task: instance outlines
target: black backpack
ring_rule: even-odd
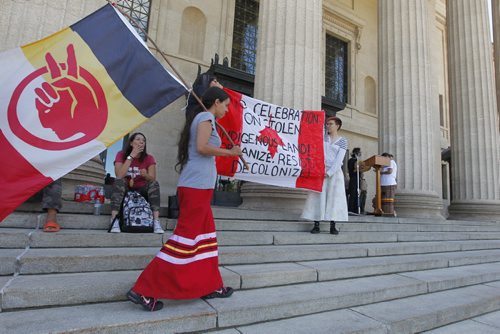
[[[128,191],[125,195],[120,208],[120,211],[112,222],[108,231],[110,231],[113,224],[118,218],[119,222],[121,232],[136,233],[153,233],[154,230],[153,215],[150,205],[144,197],[139,193],[135,191]]]

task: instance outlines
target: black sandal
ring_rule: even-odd
[[[229,287],[222,287],[222,288],[215,291],[201,298],[205,299],[222,298],[226,298],[230,297],[233,293],[234,292],[233,288]]]

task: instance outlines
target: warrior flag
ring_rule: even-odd
[[[108,4],[75,24],[44,39],[22,47],[0,53],[0,145],[2,156],[2,172],[0,176],[0,221],[27,199],[45,186],[76,168],[101,152],[186,92],[186,88],[161,65],[126,19],[112,5]]]
[[[218,121],[227,131],[229,135],[236,145],[240,145],[249,169],[245,169],[242,162],[236,157],[216,157],[218,174],[242,180],[271,185],[294,188],[300,188],[321,191],[325,172],[323,138],[324,140],[324,111],[303,111],[271,104],[225,89],[232,99],[227,114]],[[231,145],[226,137],[221,135],[223,148]]]

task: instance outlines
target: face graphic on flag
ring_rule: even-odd
[[[41,40],[15,49],[0,52],[0,147],[4,156],[3,171],[0,175],[0,221],[24,201],[46,185],[59,178],[91,159],[182,95],[186,94],[186,88],[161,65],[129,22],[110,5],[106,5],[73,25]]]
[[[227,131],[233,141],[240,146],[244,157],[249,166],[248,170],[244,168],[243,163],[236,157],[216,157],[218,174],[242,180],[284,187],[299,188],[321,191],[325,172],[323,139],[324,123],[324,111],[306,111],[283,107],[271,104],[225,89],[231,98],[228,114],[218,121]],[[221,135],[222,147],[231,147],[228,139]]]
[[[14,90],[8,108],[8,119],[10,128],[15,135],[25,142],[42,149],[53,150],[65,149],[78,146],[96,138],[106,126],[108,111],[106,97],[100,84],[92,74],[78,65],[74,45],[70,44],[66,47],[67,57],[64,62],[57,62],[49,51],[45,54],[46,66],[37,69],[25,77]],[[21,119],[33,120],[36,125],[36,114],[42,128],[51,129],[59,141],[41,138],[36,134],[41,133],[34,125],[20,123]],[[47,81],[43,81],[40,87],[33,88],[32,83],[47,74]],[[29,115],[22,115],[23,111]],[[33,101],[33,92],[36,97]]]

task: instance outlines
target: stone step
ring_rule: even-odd
[[[366,278],[359,278],[347,280],[310,283],[242,291],[238,291],[231,298],[210,300],[209,303],[218,311],[218,327],[230,327],[291,317],[372,303],[426,293],[427,289],[426,283],[416,280],[396,275],[385,275]]]
[[[500,261],[500,250],[493,251],[482,251],[447,253],[439,253],[423,255],[413,255],[349,259],[299,262],[295,263],[281,263],[246,265],[230,265],[224,267],[241,276],[241,289],[247,289],[316,281],[325,281],[350,278],[398,273],[409,271],[417,271],[450,267],[455,266],[489,263]]]
[[[7,287],[3,288],[0,306],[3,311],[12,309],[70,305],[89,303],[117,301],[125,300],[125,294],[133,285],[141,271],[121,271],[63,274],[35,275],[19,275],[13,278]],[[247,276],[250,281],[254,276],[259,274],[258,268],[252,268],[254,275],[244,276],[246,281],[242,283],[243,275],[221,267],[221,274],[226,285],[240,290],[240,285],[251,287],[252,283],[246,283]],[[304,270],[304,267],[294,264],[281,264],[276,264],[273,272],[279,275],[283,274],[291,276]],[[309,276],[306,281],[312,282],[317,280],[317,275],[314,269],[307,269]],[[290,279],[285,283],[296,283],[301,281]]]
[[[348,222],[340,222],[336,225],[341,231],[350,232],[357,232],[361,231],[370,232],[500,232],[500,224],[493,225],[482,223],[465,224],[459,221],[445,224],[433,221],[400,219],[366,216],[364,217],[354,217]],[[311,228],[311,222],[297,220],[293,221],[279,220],[264,220],[253,217],[247,219],[221,218],[216,219],[217,230],[248,231],[273,231],[308,232]],[[58,221],[63,229],[102,230],[108,229],[110,222],[110,215],[104,215],[97,216],[86,214],[63,214],[58,214]],[[46,215],[39,213],[13,213],[0,224],[0,228],[29,228],[34,229],[42,227]],[[160,220],[164,228],[172,231],[175,226],[177,220],[161,218]],[[322,227],[326,232],[328,229],[328,223],[322,223]]]
[[[261,334],[265,333],[282,334],[312,334],[388,334],[386,326],[365,316],[359,314],[349,309],[343,309],[341,310],[331,311],[281,320],[272,321],[264,323],[245,326],[217,331],[210,331],[209,334]]]
[[[141,271],[118,271],[116,272],[102,272],[67,274],[39,275],[19,275],[13,278],[7,287],[2,288],[1,301],[1,308],[3,312],[14,309],[54,306],[75,305],[79,304],[126,300],[124,295],[136,280]]]
[[[36,248],[73,247],[123,247],[127,246],[132,247],[144,247],[157,245],[160,248],[173,232],[168,232],[164,234],[143,233],[139,234],[129,233],[107,233],[106,231],[90,230],[61,230],[60,232],[52,234],[38,231],[32,234],[30,243],[31,247]],[[273,232],[242,232],[222,231],[217,233],[218,244],[222,246],[227,245],[269,245],[273,244]]]
[[[342,278],[352,278],[371,275],[373,277],[398,272],[403,276],[427,283],[427,291],[432,292],[491,281],[500,280],[500,262],[496,262],[456,267],[447,267],[449,254],[435,254],[427,259],[423,256],[399,256],[394,259],[388,258],[357,259],[357,266],[352,265],[346,268],[347,260],[327,261],[315,261],[300,263],[283,263],[220,267],[225,284],[236,289],[247,289],[321,281],[327,281]],[[133,284],[141,271],[106,271],[102,272],[63,274],[35,275],[19,275],[14,277],[7,287],[3,288],[1,308],[5,310],[46,306],[55,306],[99,302],[124,300],[125,293]],[[478,260],[485,253],[474,255]],[[498,260],[498,253],[489,255],[491,259],[496,254]],[[440,268],[429,270],[421,269]]]
[[[323,234],[310,235],[311,222],[299,221],[297,215],[277,212],[260,212],[235,209],[213,208],[218,232],[221,272],[225,283],[239,290],[229,299],[178,301],[166,301],[166,308],[159,312],[143,312],[140,306],[124,301],[124,294],[132,285],[142,269],[153,257],[174,228],[176,220],[162,218],[162,224],[171,230],[163,235],[145,234],[109,234],[105,232],[109,223],[108,206],[103,207],[103,215],[91,216],[92,204],[83,211],[77,211],[78,206],[58,215],[63,230],[58,233],[42,233],[40,227],[45,215],[35,213],[14,213],[0,224],[0,333],[135,333],[139,332],[158,333],[205,332],[230,334],[276,332],[301,333],[409,333],[420,332],[500,309],[500,224],[491,222],[446,221],[363,216],[350,217],[350,222],[338,222],[341,235],[333,236],[328,233],[328,223],[322,224]],[[390,314],[378,313],[377,305]],[[332,327],[314,326],[319,322]]]
[[[312,313],[339,308],[365,304],[368,298],[369,303],[413,295],[459,288],[466,286],[500,280],[500,265],[493,263],[478,265],[410,272],[397,275],[385,275],[328,282],[310,283],[252,290],[240,291],[232,298],[226,301],[218,300],[208,301],[218,310],[219,317],[218,321],[220,326],[235,326],[241,324],[265,321],[282,318],[290,312],[300,312],[293,315],[303,315],[304,310],[296,304],[307,305],[305,313]],[[22,276],[16,277],[2,292],[2,310],[48,306],[60,306],[85,303],[123,300],[126,292],[131,286],[140,272],[115,272],[80,274]],[[233,285],[239,283],[239,275],[223,269],[223,276],[227,285]],[[247,298],[249,302],[245,303],[241,298]],[[239,300],[242,304],[234,304]],[[238,323],[233,322],[238,318]]]
[[[6,287],[2,288],[1,301],[1,311],[41,307],[75,305],[92,303],[122,301],[126,300],[125,294],[133,285],[142,271],[110,271],[108,272],[78,273],[70,274],[32,275],[19,275],[13,278]],[[221,267],[221,274],[226,285],[239,289],[240,281],[239,275]]]
[[[435,329],[429,331],[421,332],[424,334],[453,334],[457,333],[478,334],[500,334],[500,311],[491,312],[491,313],[469,319],[469,320],[462,321]]]
[[[332,237],[329,233],[311,234],[307,234],[288,232],[274,232],[274,243],[282,245],[291,244],[305,244],[328,243],[354,243],[377,242],[398,242],[433,241],[460,240],[496,240],[500,239],[500,233],[496,232],[490,232],[486,233],[480,232],[346,232],[342,231],[339,235]]]
[[[500,281],[458,289],[449,290],[436,293],[388,302],[356,307],[353,310],[378,321],[390,324],[390,331],[394,333],[414,333],[438,327],[447,324],[490,312],[500,310]]]
[[[474,225],[470,226],[466,225],[455,225],[447,224],[449,225],[439,224],[417,224],[417,232],[457,232],[461,231],[468,232],[500,232],[500,224],[494,225]]]
[[[425,242],[407,242],[385,243],[361,244],[356,244],[356,246],[365,248],[368,252],[368,256],[379,256],[405,254],[413,254],[430,253],[475,250],[498,249],[500,248],[500,240],[485,240],[481,241],[469,240],[464,240],[462,241]]]
[[[337,237],[327,233],[313,234],[301,232],[235,231],[218,231],[218,237],[219,245],[223,246],[238,245],[295,245],[318,244],[335,244],[408,242],[468,240],[488,240],[497,241],[500,237],[500,233],[492,232],[373,232],[341,232]],[[22,248],[28,246],[35,248],[104,247],[136,247],[161,246],[173,232],[169,231],[162,235],[147,233],[136,234],[132,233],[125,233],[113,234],[103,230],[86,230],[64,229],[56,233],[45,233],[38,229],[34,230],[18,228],[0,228],[0,248]]]
[[[500,280],[500,262],[491,262],[493,263],[488,263],[455,267],[400,273],[400,275],[418,280],[427,282],[428,292],[434,292],[462,287]]]
[[[318,279],[318,273],[316,269],[298,263],[288,262],[282,263],[257,264],[243,265],[232,265],[223,267],[240,276],[240,289],[249,289],[276,286],[312,282],[316,282]]]
[[[22,255],[25,251],[25,249],[0,249],[0,276],[5,275],[11,275],[15,273],[17,262],[16,260],[18,256]]]
[[[30,249],[17,261],[20,274],[41,274],[64,273],[93,272],[124,270],[139,270],[144,268],[153,258],[158,251],[160,247],[127,247],[125,248],[69,248],[47,249]]]
[[[500,250],[488,250],[484,251],[471,251],[444,253],[438,253],[411,255],[404,255],[347,259],[300,262],[296,263],[298,264],[317,271],[318,281],[323,281],[358,277],[415,271],[471,265],[496,262],[500,261]],[[227,266],[227,268],[235,272],[239,273],[237,266]],[[246,279],[242,277],[243,282]]]
[[[98,271],[143,269],[158,251],[160,247],[124,247],[122,248],[69,248],[47,249],[29,249],[18,261],[18,265],[22,274]],[[310,246],[228,246],[219,248],[219,261],[220,265],[269,262],[283,262],[356,257],[363,257],[367,255],[366,249],[350,245],[315,245]],[[9,263],[5,267],[12,267],[16,263]],[[11,256],[10,261],[16,261]]]
[[[274,211],[252,210],[213,206],[212,207],[213,214],[215,218],[228,218],[251,219],[280,220],[300,220],[300,215],[296,213],[290,212]],[[71,201],[65,201],[64,199],[60,212],[64,214],[83,214],[92,215],[94,211],[93,203],[82,203]],[[33,203],[25,202],[11,215],[22,214],[43,214],[40,203]],[[111,210],[110,204],[105,204],[101,206],[101,213],[105,215],[109,215]],[[166,217],[167,215],[168,207],[160,207],[160,217]],[[388,218],[376,217],[379,218],[386,219]]]
[[[0,333],[19,334],[33,333],[42,334],[70,333],[77,334],[101,333],[112,334],[130,334],[139,333],[158,334],[188,332],[198,332],[216,327],[217,315],[215,310],[202,299],[186,301],[168,301],[163,310],[156,312],[144,312],[138,306],[128,302],[103,303],[77,306],[61,307],[11,312],[0,312]]]
[[[221,334],[294,333],[300,334],[313,333],[364,333],[368,334],[387,333],[415,333],[438,327],[500,309],[500,281],[487,284],[467,287],[391,300],[363,306],[347,306],[337,309],[341,305],[350,305],[355,301],[341,298],[346,295],[339,292],[334,294],[330,288],[322,290],[329,296],[334,295],[336,300],[328,301],[317,296],[317,303],[309,303],[317,309],[333,308],[338,310],[249,325],[235,324],[232,329],[213,331],[211,329],[226,327],[227,303],[244,293],[239,291],[227,300],[213,300],[208,303],[199,299],[187,301],[167,301],[163,310],[156,312],[141,312],[139,307],[129,302],[121,302],[63,307],[0,313],[0,333],[87,333],[91,332],[110,333],[179,333],[208,331]],[[498,311],[474,318],[477,325],[489,324],[489,329],[494,328],[498,329]],[[277,311],[280,306],[284,309],[287,305],[276,300],[275,303],[269,303],[272,314],[263,313],[259,318],[283,315]],[[462,333],[490,333],[490,331],[462,331],[463,327],[458,327],[458,331],[444,331],[445,327],[428,332],[435,334]],[[369,296],[370,301],[385,297],[378,291],[383,287],[379,282],[372,282],[373,295]],[[239,322],[254,323],[245,313],[236,312],[232,324]],[[249,297],[249,311],[257,304],[260,296],[247,295],[237,299],[240,303]],[[297,305],[292,314],[302,311],[309,314],[312,310],[304,307],[291,299],[288,306]],[[395,287],[400,290],[410,283],[394,279]],[[361,294],[366,295],[363,282],[358,281]],[[322,291],[315,291],[314,295],[318,296]]]
[[[75,229],[80,230],[108,230],[110,223],[111,215],[104,215],[74,214],[57,214],[57,221],[63,230],[71,230]],[[0,224],[0,228],[13,228],[36,229],[42,229],[45,218],[45,214],[40,214],[16,213],[11,215]],[[160,222],[164,228],[166,227],[168,218],[160,218]]]
[[[0,222],[0,227],[3,228],[7,227],[14,228],[12,227],[21,228],[35,228],[38,226],[38,222],[41,218],[41,213],[21,213],[15,212],[10,215]]]
[[[227,266],[232,265],[267,264],[309,261],[309,265],[324,269],[321,275],[341,275],[350,268],[356,268],[366,266],[365,271],[361,270],[356,271],[360,276],[368,273],[377,274],[377,270],[385,270],[389,268],[398,268],[405,263],[405,256],[418,253],[410,261],[415,265],[428,266],[445,262],[439,261],[439,257],[447,261],[447,266],[455,266],[496,261],[499,251],[500,243],[496,243],[494,248],[490,249],[486,245],[478,245],[476,241],[463,241],[465,242],[417,243],[411,245],[402,243],[384,244],[335,245],[239,246],[224,246],[219,249],[219,264]],[[18,267],[21,274],[61,273],[118,270],[136,270],[144,268],[158,251],[160,247],[123,247],[121,248],[77,248],[39,249],[33,248],[28,250],[16,249],[1,250],[0,254],[4,254],[1,269],[4,275],[12,274],[14,269]],[[335,262],[336,267],[329,274],[327,269],[330,264],[327,260],[352,259],[341,262]],[[388,259],[394,263],[385,264],[384,259]],[[403,255],[400,260],[393,255]],[[475,248],[483,246],[485,250]],[[376,260],[370,259],[382,256]]]
[[[0,249],[5,248],[26,248],[29,244],[30,236],[35,230],[25,229],[1,228],[0,231]]]
[[[416,333],[449,334],[465,333],[470,334],[491,334],[500,332],[500,312],[495,312],[434,330],[424,331],[434,328],[500,309],[500,282],[491,283],[420,295],[351,308],[280,320],[246,326],[238,326],[232,329],[237,333],[246,334],[272,333],[277,334],[307,334],[311,333],[320,334],[338,333],[343,334],[385,334],[389,333],[408,334]]]
[[[291,212],[268,210],[254,210],[215,206],[212,207],[214,218],[219,219],[261,220],[271,221],[275,220],[296,221],[300,220],[300,214]],[[378,217],[371,215],[349,216],[349,221],[356,222],[364,222],[368,221],[382,223],[424,224],[457,225],[479,225],[484,226],[489,225],[494,226],[498,226],[498,221],[473,221],[433,219],[423,218]],[[63,214],[88,215],[92,215],[94,210],[92,203],[81,203],[63,200],[63,205],[60,212]],[[43,214],[40,203],[24,203],[10,216],[21,215]],[[110,204],[104,204],[101,208],[102,215],[110,215]],[[166,217],[168,207],[161,207],[160,212],[160,217]],[[5,220],[10,219],[9,215]]]
[[[481,232],[420,232],[411,232],[407,233],[403,232],[398,234],[398,241],[404,242],[409,241],[416,241],[449,240],[500,240],[500,232],[487,232],[489,233]]]
[[[172,232],[170,231],[164,234],[144,233],[109,233],[103,230],[78,230],[64,229],[56,233],[46,233],[40,230],[34,230],[14,228],[0,228],[0,248],[20,248],[28,246],[35,248],[55,248],[60,247],[64,248],[75,247],[126,247],[124,246],[136,247],[161,246],[168,238]],[[219,245],[269,245],[273,243],[274,238],[272,232],[260,232],[222,231],[217,233]]]
[[[413,273],[416,274],[422,273],[417,279],[408,275],[387,275],[326,282],[320,282],[243,291],[236,292],[234,297],[224,300],[214,300],[209,303],[218,311],[218,323],[220,327],[231,327],[243,324],[266,321],[312,313],[349,307],[362,304],[369,304],[381,301],[428,293],[429,289],[440,288],[458,288],[458,283],[471,284],[480,276],[487,281],[494,277],[498,277],[498,266],[492,266],[491,270],[495,275],[470,273],[465,270],[458,272],[453,268],[423,271]],[[500,309],[500,289],[491,289],[496,297],[496,308]],[[445,276],[441,281],[439,276]]]

